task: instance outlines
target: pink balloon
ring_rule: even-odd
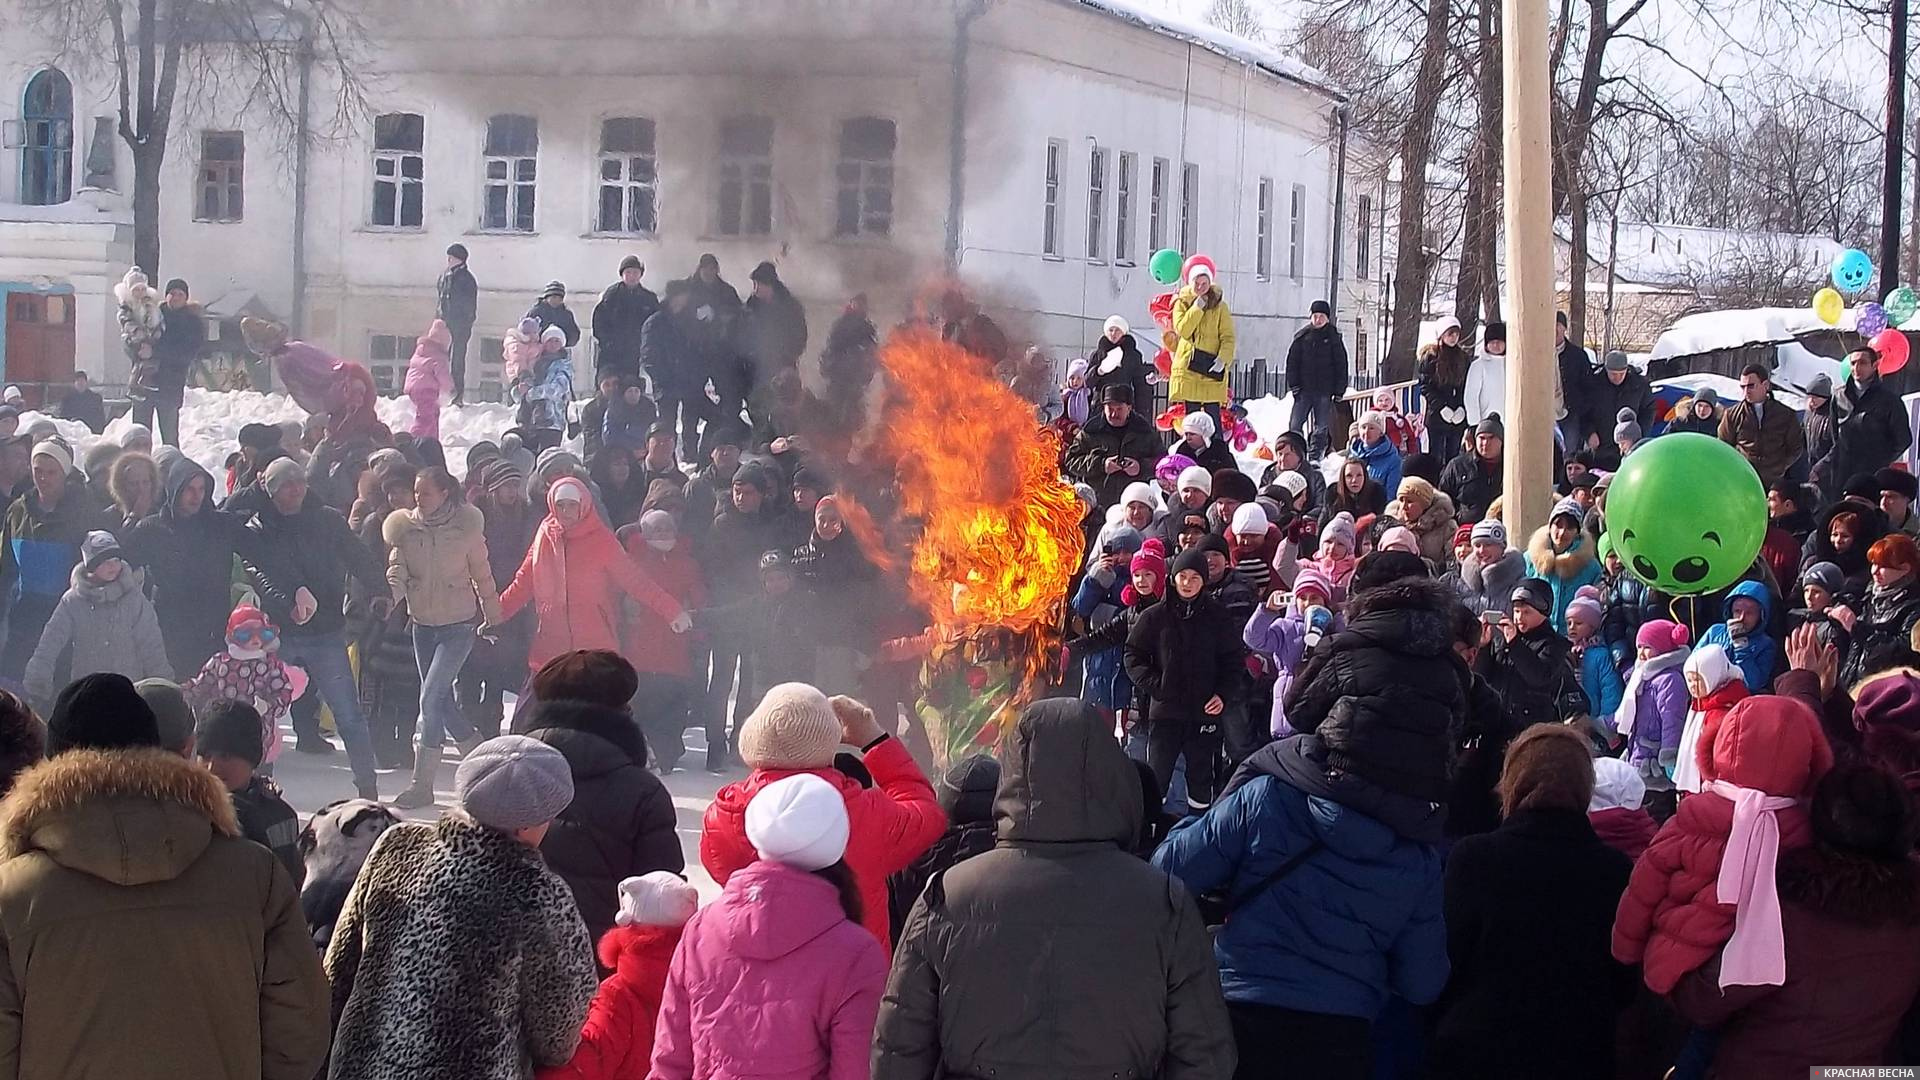
[[[1881,332],[1871,340],[1871,344],[1880,357],[1878,369],[1881,374],[1891,374],[1903,368],[1909,359],[1910,345],[1905,335],[1900,330],[1889,328]]]

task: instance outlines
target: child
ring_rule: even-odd
[[[1481,650],[1475,668],[1499,696],[1509,719],[1519,729],[1535,723],[1558,723],[1586,713],[1587,704],[1574,670],[1569,642],[1552,628],[1547,615],[1552,604],[1549,586],[1538,578],[1525,578],[1511,592],[1512,616],[1501,620],[1496,631],[1488,634],[1488,647]]]
[[[1234,510],[1226,538],[1233,568],[1256,596],[1266,596],[1273,572],[1273,565],[1279,558],[1282,539],[1280,530],[1268,522],[1264,509],[1256,502],[1244,503]]]
[[[173,678],[156,612],[143,591],[144,573],[125,562],[118,543],[108,531],[89,531],[81,545],[81,561],[70,573],[70,588],[59,600],[26,667],[23,681],[31,699],[50,704],[60,688],[59,661],[71,645],[71,670],[76,676],[98,672],[122,674],[133,682],[148,678]]]
[[[1272,691],[1270,731],[1275,740],[1295,734],[1285,717],[1284,701],[1307,653],[1325,636],[1342,628],[1331,608],[1332,585],[1318,568],[1304,567],[1295,581],[1291,603],[1278,590],[1256,609],[1243,630],[1243,640],[1247,647],[1260,654],[1277,675]]]
[[[1074,358],[1068,365],[1065,384],[1060,392],[1065,418],[1073,424],[1076,430],[1085,426],[1090,414],[1091,390],[1087,382],[1089,365],[1085,358]]]
[[[1381,417],[1387,439],[1401,456],[1419,451],[1419,429],[1414,421],[1400,412],[1396,395],[1391,389],[1381,388],[1373,396],[1373,410]]]
[[[858,834],[840,789],[817,775],[802,773],[765,783],[743,808],[744,838],[758,859],[728,876],[721,898],[692,917],[673,956],[658,1017],[650,1076],[656,1080],[683,1080],[720,1075],[866,1076],[873,1030],[888,971],[886,946],[861,929],[854,874],[844,856],[873,839]],[[886,924],[883,879],[865,917]],[[933,832],[916,843],[915,856],[938,835],[945,816],[933,805]]]
[[[510,395],[518,405],[517,423],[530,431],[529,445],[538,451],[558,446],[568,425],[568,411],[573,395],[572,367],[565,343],[566,334],[557,326],[549,326],[540,334],[541,351],[530,372],[524,373],[513,385]]]
[[[1365,465],[1368,475],[1386,493],[1397,493],[1402,478],[1401,455],[1392,442],[1386,438],[1385,419],[1380,413],[1370,411],[1362,414],[1356,425],[1358,433],[1349,443],[1347,461],[1360,461]]]
[[[1634,410],[1628,407],[1620,410],[1616,417],[1617,422],[1613,432],[1614,442],[1622,462],[1642,440],[1643,432]]]
[[[162,298],[155,293],[146,276],[138,267],[132,267],[114,289],[118,305],[117,317],[124,346],[132,367],[128,383],[129,393],[143,400],[159,370],[153,358],[153,346],[163,330]]]
[[[1143,708],[1124,664],[1124,647],[1133,628],[1143,613],[1161,600],[1167,580],[1166,548],[1159,539],[1149,538],[1143,542],[1129,563],[1129,583],[1120,590],[1122,608],[1106,621],[1093,624],[1087,639],[1091,648],[1113,647],[1123,650],[1114,675],[1114,690],[1110,696],[1117,710],[1124,710],[1120,723],[1127,753],[1137,761],[1146,761],[1147,747]]]
[[[1681,669],[1691,658],[1687,628],[1670,620],[1650,620],[1641,626],[1635,637],[1636,660],[1615,715],[1615,728],[1619,738],[1632,741],[1627,761],[1638,770],[1648,791],[1672,792],[1671,772],[1688,715],[1688,685]],[[1671,809],[1671,794],[1662,801]]]
[[[1648,619],[1658,617],[1657,608],[1652,599],[1651,590],[1643,583],[1626,571],[1618,553],[1609,545],[1603,545],[1603,575],[1600,585],[1602,591],[1604,616],[1603,635],[1615,659],[1616,666],[1623,670],[1632,663],[1637,632]]]
[[[1812,841],[1805,800],[1834,761],[1816,715],[1802,702],[1773,694],[1747,698],[1729,712],[1711,739],[1701,739],[1698,757],[1705,790],[1684,801],[1635,866],[1614,923],[1612,954],[1620,963],[1641,964],[1646,985],[1656,993],[1667,994],[1681,978],[1721,954],[1720,986],[1779,986],[1785,978],[1780,909],[1775,889],[1776,857]]]
[[[1638,860],[1657,833],[1659,826],[1644,807],[1645,783],[1637,770],[1626,761],[1605,756],[1594,759],[1595,783],[1588,814],[1590,824],[1601,841],[1633,860]]]
[[[605,413],[602,434],[603,446],[631,454],[646,450],[649,434],[658,419],[657,407],[644,393],[637,379],[628,379],[622,385],[618,394],[611,399]]]
[[[1336,609],[1344,607],[1347,599],[1347,591],[1356,567],[1355,548],[1356,538],[1354,518],[1343,510],[1326,522],[1320,533],[1320,545],[1314,558],[1298,560],[1301,570],[1311,566],[1325,574],[1333,589],[1332,602]]]
[[[1083,619],[1089,628],[1103,625],[1121,613],[1128,584],[1119,571],[1131,563],[1143,544],[1141,534],[1130,526],[1120,524],[1103,530],[1098,551],[1089,559],[1086,571],[1072,600],[1073,611]],[[1125,676],[1119,641],[1109,646],[1085,654],[1085,677],[1083,699],[1110,719],[1130,701],[1131,687]]]
[[[1246,673],[1243,644],[1208,585],[1209,553],[1203,545],[1183,552],[1173,565],[1172,585],[1165,600],[1144,612],[1128,633],[1125,668],[1147,703],[1149,762],[1161,791],[1171,784],[1175,762],[1185,755],[1189,813],[1204,813],[1216,795],[1216,763],[1224,744],[1223,713],[1239,698]]]
[[[655,871],[619,882],[619,907],[615,926],[602,937],[596,948],[601,966],[613,972],[598,988],[582,1031],[579,1045],[567,1065],[538,1071],[535,1080],[642,1080],[647,1074],[654,1044],[654,1033],[674,955],[686,925],[699,906],[696,888],[669,871]]]
[[[1811,614],[1824,614],[1838,602],[1840,595],[1845,590],[1845,574],[1838,566],[1830,562],[1820,561],[1811,564],[1800,573],[1801,607]]]
[[[440,432],[439,417],[443,405],[451,399],[453,387],[449,359],[452,335],[443,320],[435,319],[426,334],[419,341],[408,365],[404,383],[404,392],[414,405],[414,418],[409,430],[417,438],[438,439]]]
[[[1594,546],[1581,529],[1586,515],[1579,503],[1571,498],[1563,498],[1553,507],[1548,524],[1537,531],[1527,545],[1527,575],[1544,580],[1550,588],[1554,605],[1550,615],[1554,629],[1562,633],[1566,631],[1565,613],[1567,605],[1581,587],[1597,583],[1601,577],[1601,571],[1594,553]]]
[[[1701,791],[1702,782],[1697,750],[1702,743],[1711,744],[1713,736],[1733,707],[1753,693],[1743,681],[1740,669],[1732,663],[1722,646],[1703,643],[1689,658],[1685,666],[1685,677],[1692,704],[1675,750],[1674,761],[1668,772],[1674,789],[1691,794]]]
[[[240,701],[218,701],[199,713],[194,735],[194,753],[229,791],[243,836],[271,850],[287,870],[297,893],[304,881],[305,867],[299,844],[300,820],[271,780],[256,774],[263,761],[262,717],[251,705]]]
[[[503,377],[509,385],[517,384],[523,376],[530,376],[542,352],[540,322],[529,315],[506,333],[502,346],[502,361]]]
[[[199,673],[180,687],[197,714],[203,713],[218,701],[235,701],[250,704],[261,716],[262,764],[270,768],[281,752],[280,724],[291,720],[290,705],[303,692],[307,681],[304,670],[284,664],[277,654],[280,644],[278,629],[260,609],[243,604],[234,609],[227,624],[226,651],[210,657]]]
[[[1735,586],[1726,599],[1725,610],[1726,622],[1713,626],[1701,639],[1702,645],[1720,645],[1739,668],[1749,691],[1764,692],[1771,686],[1777,652],[1774,640],[1766,631],[1773,607],[1767,586],[1759,581],[1744,581]]]
[[[1588,699],[1588,714],[1602,746],[1615,741],[1614,715],[1623,697],[1624,687],[1618,671],[1602,637],[1604,616],[1597,587],[1585,586],[1569,603],[1567,616],[1568,634],[1579,682]]]

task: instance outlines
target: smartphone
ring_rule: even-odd
[[[1488,626],[1498,626],[1504,617],[1498,610],[1483,612],[1481,616],[1481,621]]]

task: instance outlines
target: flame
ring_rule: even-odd
[[[1032,406],[998,381],[982,359],[919,328],[898,330],[879,351],[890,389],[875,441],[878,455],[895,463],[901,514],[921,524],[909,561],[909,590],[930,612],[938,640],[932,660],[936,664],[963,642],[962,662],[990,656],[1011,661],[1025,672],[1013,697],[995,714],[1000,723],[1037,694],[1056,647],[1066,590],[1081,556],[1083,505],[1060,474],[1061,436],[1038,423]]]

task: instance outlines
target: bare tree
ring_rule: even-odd
[[[1251,40],[1265,40],[1268,30],[1254,0],[1212,0],[1205,19],[1210,25]]]
[[[1407,120],[1400,143],[1400,171],[1397,248],[1391,331],[1383,371],[1385,382],[1404,381],[1415,374],[1418,328],[1433,258],[1426,241],[1427,176],[1434,143],[1434,129],[1448,66],[1451,0],[1428,0],[1427,15]]]
[[[134,255],[136,264],[158,278],[161,258],[160,209],[162,170],[175,117],[190,106],[213,107],[215,102],[243,101],[293,146],[339,130],[361,112],[363,79],[355,60],[361,35],[351,0],[17,0],[13,16],[53,41],[63,61],[78,70],[107,67],[116,81],[118,134],[130,149],[133,162]],[[317,75],[330,85],[329,114],[317,119],[311,113],[310,88]]]

